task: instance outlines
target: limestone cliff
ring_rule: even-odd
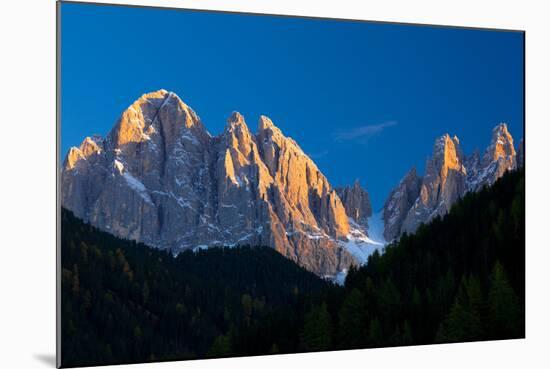
[[[216,137],[210,135],[195,112],[171,92],[160,90],[143,96],[124,111],[106,138],[86,138],[79,148],[71,148],[66,156],[62,173],[62,204],[81,218],[102,229],[124,238],[140,241],[152,246],[170,250],[175,253],[188,249],[216,246],[231,246],[239,244],[269,245],[287,257],[319,275],[333,275],[356,261],[338,242],[349,234],[349,225],[344,206],[326,178],[293,140],[287,137],[265,116],[260,117],[257,134],[251,133],[242,116],[235,112],[229,118],[223,133]]]
[[[400,182],[398,186],[392,190],[385,203],[383,209],[384,231],[384,238],[389,241],[391,241],[399,237],[401,233],[401,228],[409,210],[417,199],[420,192],[420,187],[422,183],[422,178],[418,176],[415,168],[412,168]]]
[[[484,186],[491,185],[507,171],[516,168],[516,153],[514,148],[513,139],[507,128],[506,124],[502,123],[493,128],[490,144],[484,152],[482,158],[476,149],[468,158],[463,154],[459,140],[456,136],[452,138],[447,134],[438,138],[435,143],[432,157],[427,161],[425,173],[417,195],[413,202],[405,201],[403,194],[404,188],[403,182],[412,181],[410,173],[403,179],[398,187],[391,192],[384,207],[385,235],[388,240],[394,239],[404,232],[413,233],[420,224],[428,222],[437,216],[443,216],[449,211],[453,203],[468,191],[478,191]]]
[[[463,164],[463,157],[458,138],[456,136],[452,138],[447,134],[437,139],[434,146],[432,158],[427,162],[425,174],[420,188],[420,192],[419,196],[409,211],[403,223],[402,230],[409,233],[414,232],[419,224],[428,222],[436,216],[446,214],[452,205],[464,192],[466,188],[466,170]]]
[[[353,186],[351,186],[336,188],[336,191],[343,204],[347,214],[353,221],[367,229],[368,229],[368,219],[372,214],[372,208],[369,196],[366,190],[362,188],[358,180],[356,180]]]
[[[470,163],[469,171],[475,174],[468,181],[468,189],[472,191],[476,191],[480,189],[484,186],[491,185],[507,171],[516,168],[516,153],[512,136],[509,132],[505,123],[501,123],[493,129],[490,144],[485,151],[482,158],[475,163]]]

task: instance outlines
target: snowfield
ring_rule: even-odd
[[[350,233],[345,241],[338,241],[347,251],[351,253],[360,264],[364,264],[368,261],[368,257],[376,251],[382,252],[387,243],[383,235],[384,228],[383,215],[383,211],[382,210],[368,218],[368,236],[362,228],[351,219],[349,220],[350,224]],[[347,269],[342,269],[337,275],[333,277],[333,281],[343,286],[347,273]]]

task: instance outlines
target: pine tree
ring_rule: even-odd
[[[460,286],[449,314],[439,328],[436,338],[436,342],[456,342],[478,340],[483,338],[484,332],[482,325],[481,312],[482,297],[479,279],[472,277],[467,278],[463,277]]]
[[[210,358],[228,356],[231,352],[231,346],[230,337],[225,335],[219,335],[214,341],[207,353],[207,357],[212,357]]]
[[[72,291],[74,295],[78,295],[80,290],[80,286],[79,273],[78,266],[75,264],[74,263],[73,270],[73,276],[72,287]]]
[[[328,350],[331,346],[331,332],[332,330],[331,319],[325,303],[319,305],[313,306],[310,312],[305,317],[304,327],[302,335],[302,345],[304,349],[313,351]]]
[[[355,287],[346,297],[339,312],[339,336],[342,347],[349,348],[355,348],[360,347],[365,340],[367,330],[366,327],[366,309],[365,298],[362,292]]]
[[[370,344],[374,346],[381,346],[383,343],[383,335],[381,326],[379,321],[377,317],[370,321],[369,328],[368,339]]]
[[[521,309],[518,298],[509,283],[503,267],[501,263],[497,261],[494,266],[491,274],[490,283],[490,288],[488,296],[491,331],[493,337],[517,337],[523,335],[521,322],[523,321]]]
[[[402,337],[401,342],[403,345],[409,345],[413,344],[414,340],[413,341],[412,331],[410,326],[407,320],[405,320],[403,328],[403,333]]]

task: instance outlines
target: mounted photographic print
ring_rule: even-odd
[[[524,338],[525,332],[524,32],[517,31],[145,7],[62,2],[58,3],[58,366],[71,367],[293,353]]]

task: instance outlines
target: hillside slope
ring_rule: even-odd
[[[62,366],[77,366],[195,358],[207,356],[215,339],[244,326],[248,326],[261,317],[274,314],[284,308],[286,319],[291,325],[293,310],[305,293],[315,293],[330,285],[270,248],[256,247],[216,248],[194,252],[189,251],[181,253],[175,258],[169,253],[115,237],[105,232],[100,231],[76,218],[70,211],[62,209]],[[298,344],[289,339],[289,348]]]
[[[182,252],[174,259],[170,254],[129,241],[119,239],[82,222],[64,209],[62,213],[62,295],[63,365],[67,366],[265,354],[499,339],[522,338],[525,334],[525,179],[523,170],[505,173],[492,187],[469,193],[455,203],[448,214],[420,227],[414,235],[406,235],[386,248],[382,256],[376,251],[360,269],[350,269],[344,287],[335,286],[306,271],[270,248],[259,247],[217,248],[196,252]]]

